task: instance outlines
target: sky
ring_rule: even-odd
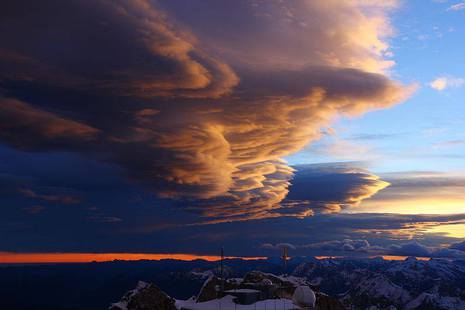
[[[0,259],[22,261],[62,255],[64,261],[87,259],[92,252],[108,257],[134,255],[202,255],[213,258],[224,245],[228,256],[258,257],[278,255],[283,247],[289,248],[291,255],[348,256],[403,255],[407,256],[465,258],[465,159],[465,136],[461,130],[465,113],[465,66],[464,61],[465,3],[458,0],[403,0],[199,1],[126,0],[85,2],[76,0],[31,2],[21,0],[1,5],[0,18]]]

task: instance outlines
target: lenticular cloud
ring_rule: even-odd
[[[299,150],[321,136],[321,129],[328,126],[335,117],[359,115],[369,110],[387,108],[404,100],[412,90],[390,79],[387,71],[394,63],[384,57],[389,47],[385,40],[391,32],[387,13],[396,6],[394,1],[300,1],[286,4],[279,1],[124,1],[46,1],[39,2],[19,1],[4,5],[9,17],[0,21],[0,72],[1,98],[0,117],[2,121],[0,139],[11,146],[30,151],[72,151],[121,165],[132,180],[148,186],[160,196],[184,201],[185,208],[220,221],[228,221],[280,216],[295,171],[282,158]],[[299,216],[312,213],[310,204]]]

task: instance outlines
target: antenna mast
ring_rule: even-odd
[[[288,249],[287,247],[283,247],[283,254],[281,258],[283,259],[283,266],[284,270],[283,274],[286,275],[287,269],[287,261],[289,257],[288,254]]]
[[[221,294],[223,294],[224,290],[224,277],[223,268],[224,252],[224,248],[222,245],[221,249],[221,253],[220,268],[221,285]]]

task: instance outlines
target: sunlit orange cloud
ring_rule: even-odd
[[[343,258],[343,256],[315,256],[316,259],[321,260],[328,259],[332,259]]]
[[[403,256],[387,255],[383,255],[385,256],[380,256],[385,260],[395,260],[400,261],[404,260],[408,258],[408,256]],[[414,257],[418,260],[427,261],[431,259],[428,257]],[[376,257],[378,256],[374,256],[372,258]]]
[[[102,262],[116,260],[123,260],[127,261],[134,260],[151,260],[174,259],[188,261],[199,259],[210,261],[217,261],[222,258],[219,256],[199,255],[189,254],[169,254],[165,253],[161,254],[141,253],[26,253],[4,252],[0,252],[0,263],[74,263],[97,262]],[[249,260],[266,259],[266,257],[239,257],[227,256],[226,259],[240,259]]]

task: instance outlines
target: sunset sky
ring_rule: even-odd
[[[73,261],[110,259],[143,253],[140,257],[189,257],[193,254],[213,258],[224,244],[227,255],[256,257],[278,255],[281,247],[289,247],[291,255],[312,255],[369,256],[378,255],[465,258],[465,132],[461,129],[465,123],[465,2],[458,0],[276,0],[200,1],[175,0],[19,1],[0,4],[0,262],[58,260]]]

